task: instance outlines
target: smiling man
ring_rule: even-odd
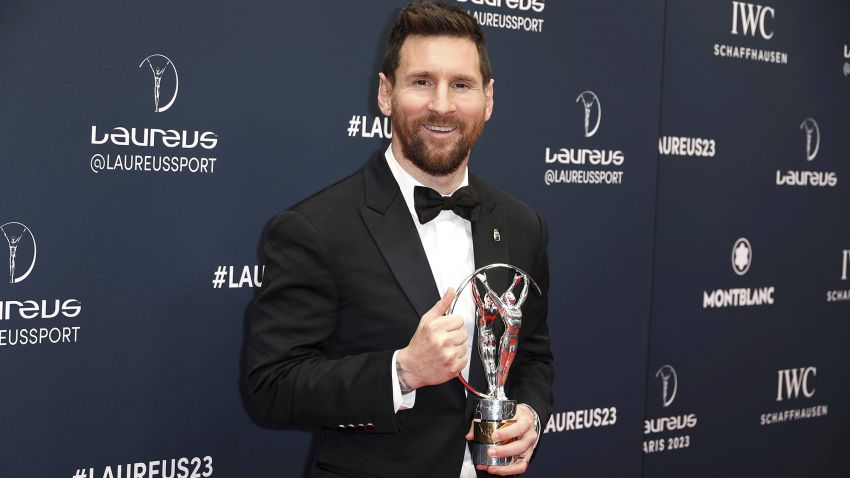
[[[546,321],[548,280],[547,233],[541,216],[517,200],[468,173],[469,154],[494,110],[494,82],[483,36],[475,20],[463,11],[438,2],[416,2],[402,9],[391,32],[378,87],[378,106],[392,120],[394,136],[385,153],[367,162],[363,169],[277,216],[270,225],[264,248],[266,265],[262,289],[249,311],[246,364],[247,395],[255,414],[278,425],[309,425],[322,427],[316,443],[313,477],[468,477],[524,474],[536,447],[542,422],[547,421],[551,406],[552,358]],[[511,465],[473,467],[467,442],[471,440],[472,400],[455,376],[460,374],[478,388],[484,387],[484,372],[475,342],[474,310],[471,288],[464,289],[452,314],[448,314],[457,286],[479,266],[507,262],[529,272],[542,288],[544,297],[529,297],[524,308],[518,348],[506,385],[507,396],[518,401],[516,421],[493,434],[501,443],[492,456],[513,457]]]

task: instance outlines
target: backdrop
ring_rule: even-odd
[[[471,170],[543,212],[550,227],[551,288],[549,321],[556,360],[555,405],[528,477],[847,477],[850,473],[850,352],[850,214],[850,27],[850,4],[844,0],[746,2],[695,0],[456,0],[484,26],[496,77],[495,112],[473,154]],[[354,2],[339,0],[271,2],[186,1],[80,2],[4,0],[0,6],[0,218],[3,232],[0,295],[0,476],[84,478],[297,477],[305,473],[314,429],[265,429],[254,424],[243,407],[239,379],[245,308],[263,278],[258,249],[263,227],[273,215],[356,169],[387,144],[393,131],[376,106],[377,75],[389,26],[403,1]]]

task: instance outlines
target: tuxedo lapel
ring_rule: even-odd
[[[360,214],[373,239],[380,250],[401,288],[420,317],[426,313],[440,298],[425,252],[408,208],[383,156],[381,155],[367,163],[363,170],[366,206],[361,207]]]

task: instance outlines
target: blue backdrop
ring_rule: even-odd
[[[685,0],[622,2],[611,0],[457,0],[484,25],[496,79],[495,112],[473,154],[471,170],[543,212],[550,226],[550,325],[556,361],[555,406],[528,476],[627,477],[850,476],[850,352],[850,214],[850,136],[850,4],[843,0],[746,2]],[[358,168],[387,144],[392,128],[376,107],[377,76],[388,29],[402,1],[180,2],[77,2],[6,0],[0,4],[0,219],[8,249],[9,280],[0,280],[0,476],[97,478],[302,476],[308,462],[313,429],[264,429],[253,423],[244,409],[239,384],[245,308],[263,277],[257,251],[263,227],[274,214]]]

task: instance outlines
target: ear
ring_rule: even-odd
[[[492,114],[494,106],[494,86],[495,80],[490,78],[489,84],[485,86],[484,90],[485,96],[485,121],[489,120]]]
[[[392,85],[389,79],[381,72],[379,75],[378,93],[377,98],[379,108],[383,115],[388,117],[392,115]]]

